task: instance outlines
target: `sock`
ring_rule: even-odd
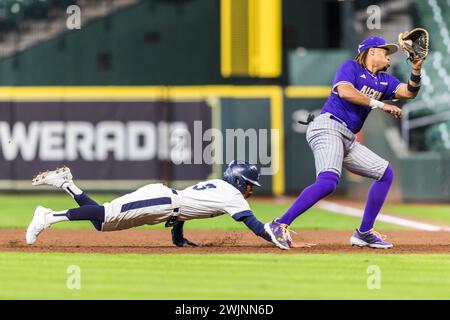
[[[57,223],[70,220],[69,219],[66,215],[67,211],[67,210],[65,211],[53,212],[47,216],[47,221],[51,224]]]
[[[364,212],[363,219],[360,228],[360,232],[365,232],[370,230],[373,228],[376,218],[382,207],[384,203],[394,178],[394,173],[391,166],[389,165],[386,170],[382,178],[378,181],[374,181],[372,185],[369,190],[366,205]]]
[[[289,225],[299,216],[311,207],[317,202],[321,199],[332,193],[335,190],[340,178],[339,179],[339,175],[334,172],[326,171],[319,174],[315,183],[304,189],[303,191],[293,204],[288,210],[277,222],[283,223]]]
[[[91,205],[98,205],[98,203],[90,198],[87,194],[83,193],[79,194],[81,195],[75,195],[74,198],[76,202],[77,202],[80,207],[82,206]]]
[[[53,212],[49,214],[47,218],[49,223],[53,224],[65,221],[78,221],[87,220],[92,223],[96,230],[101,231],[102,227],[105,217],[105,211],[103,206],[95,205],[86,205],[79,208],[71,209],[65,211]]]
[[[84,192],[80,189],[72,182],[73,183],[65,183],[62,187],[66,192],[74,198],[77,196],[81,195]]]
[[[89,222],[91,222],[97,231],[102,231],[103,221],[92,220]]]
[[[85,205],[83,206],[78,208],[70,209],[65,214],[70,221],[83,221],[87,220],[92,221],[97,221],[104,222],[105,216],[105,210],[104,206],[96,205]]]

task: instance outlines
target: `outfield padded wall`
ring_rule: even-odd
[[[353,59],[352,53],[346,50],[310,50],[303,48],[299,48],[288,52],[288,62],[289,68],[288,73],[289,85],[294,86],[318,86],[331,85],[336,70],[344,61]]]
[[[226,130],[230,130],[242,129],[246,134],[245,140],[246,146],[246,151],[244,156],[238,157],[238,144],[236,140],[232,153],[224,152],[224,156],[225,160],[222,168],[222,172],[226,170],[227,163],[235,158],[251,160],[251,162],[256,163],[260,166],[267,167],[271,165],[261,162],[267,155],[271,156],[272,152],[270,138],[271,120],[270,99],[247,99],[223,98],[220,103],[221,105],[221,131],[226,138]],[[262,187],[254,190],[256,194],[267,194],[272,192],[272,177],[269,175],[261,175],[260,180]],[[258,154],[263,150],[259,147],[261,143],[269,145],[264,155]],[[226,145],[223,150],[226,151]]]
[[[0,88],[0,161],[5,169],[0,178],[0,190],[26,190],[31,188],[30,179],[36,172],[62,165],[70,165],[77,174],[80,185],[87,190],[129,190],[147,183],[159,181],[180,188],[211,178],[221,178],[225,166],[204,159],[205,149],[211,145],[211,137],[204,136],[211,127],[222,131],[225,138],[227,129],[253,130],[256,136],[267,141],[243,141],[248,152],[238,157],[252,159],[252,145],[267,144],[270,161],[276,160],[284,164],[282,156],[272,154],[273,149],[282,152],[282,148],[271,149],[273,143],[280,145],[280,140],[275,140],[269,135],[272,127],[279,130],[282,124],[273,121],[272,116],[282,112],[281,89],[276,87],[256,87],[209,86],[203,87],[6,87]],[[283,166],[279,172],[261,177],[263,187],[256,189],[255,194],[284,193]],[[177,164],[172,160],[180,154],[189,154],[189,164]],[[214,143],[214,159],[219,146],[227,147],[225,139],[222,145]],[[254,162],[262,168],[272,164],[260,163],[258,156]],[[216,158],[224,164],[232,159]],[[261,130],[269,131],[265,135],[259,136]],[[195,121],[202,121],[199,130]],[[223,155],[228,154],[224,150],[220,150]],[[231,139],[238,139],[232,134]]]

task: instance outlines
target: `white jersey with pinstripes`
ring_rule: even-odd
[[[103,204],[105,208],[105,220],[102,227],[102,231],[113,231],[127,229],[143,225],[152,225],[161,223],[166,221],[174,214],[178,215],[178,220],[183,221],[197,219],[210,218],[228,213],[236,220],[240,220],[241,218],[252,214],[249,204],[244,198],[240,191],[230,184],[223,180],[217,179],[205,181],[180,191],[176,191],[167,187],[162,184],[151,184],[144,186],[133,192],[117,198],[110,202]]]
[[[239,220],[241,216],[251,212],[250,206],[240,191],[226,181],[219,179],[214,179],[199,183],[178,192],[179,196],[181,212],[179,220],[185,220],[207,218],[218,216],[227,213],[231,215],[235,220]]]

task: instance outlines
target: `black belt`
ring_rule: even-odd
[[[165,225],[165,227],[171,227],[175,225],[179,222],[178,220],[180,209],[181,208],[174,208],[173,210],[174,214],[169,218]],[[178,195],[177,191],[175,189],[171,189],[172,193],[176,195]]]
[[[330,115],[329,118],[347,127],[347,126],[346,122],[342,120],[334,115]]]

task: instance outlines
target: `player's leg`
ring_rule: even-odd
[[[105,221],[102,227],[102,232],[113,231],[128,229],[144,225],[153,225],[166,222],[177,212],[178,215],[180,206],[178,196],[169,188],[160,183],[156,184],[148,184],[130,193],[124,195],[109,202],[102,204],[105,208]]]
[[[302,192],[292,205],[281,218],[277,220],[280,223],[288,225],[291,225],[294,220],[310,208],[320,200],[332,193],[336,188],[339,181],[339,175],[332,171],[326,171],[320,173],[317,177],[316,182],[306,188]]]
[[[326,133],[319,136],[313,137],[309,141],[314,155],[317,177],[315,182],[306,188],[302,192],[293,204],[283,216],[277,221],[289,226],[299,216],[306,211],[321,199],[334,192],[340,179],[344,154],[344,145],[339,135],[329,134]]]
[[[294,220],[320,200],[332,193],[336,188],[339,181],[344,155],[344,145],[341,134],[326,127],[318,127],[310,125],[307,132],[307,140],[314,154],[317,177],[315,183],[304,189],[303,191],[284,215],[280,218],[266,224],[265,229],[277,246],[282,249],[289,249],[290,243],[289,234],[287,230]]]
[[[356,141],[344,160],[344,167],[355,174],[374,179],[368,193],[362,221],[359,229],[357,229],[351,239],[351,244],[359,246],[367,246],[375,248],[389,248],[393,245],[383,240],[383,237],[372,231],[377,217],[386,199],[394,178],[394,174],[392,168],[387,161]]]
[[[56,223],[67,221],[90,221],[98,231],[102,231],[102,225],[105,219],[105,210],[104,206],[96,205],[86,205],[81,207],[58,212],[41,206],[36,208],[31,222],[26,231],[26,241],[29,245],[34,244],[39,234],[44,230]]]
[[[45,185],[49,185],[61,189],[65,191],[77,202],[80,207],[85,206],[98,206],[99,204],[91,198],[79,188],[75,184],[73,181],[73,177],[71,173],[70,168],[66,167],[62,167],[56,169],[52,171],[48,171],[38,174],[32,181],[33,186]],[[97,220],[92,220],[91,222],[97,230],[101,230],[102,223]]]
[[[91,221],[97,230],[102,231],[111,231],[125,229],[145,224],[151,220],[151,217],[146,217],[147,206],[152,206],[156,208],[155,219],[159,218],[164,219],[164,216],[172,214],[171,205],[171,198],[167,198],[168,204],[164,206],[161,202],[161,195],[168,195],[173,193],[167,188],[163,188],[156,185],[149,185],[139,189],[134,192],[115,199],[110,203],[106,203],[102,205],[85,205],[75,208],[58,212],[44,207],[38,207],[34,214],[33,219],[28,228],[26,234],[26,240],[28,244],[33,244],[36,240],[37,236],[44,230],[54,224],[66,221]],[[163,211],[163,209],[167,211],[161,213],[162,217],[157,214],[158,211]],[[74,190],[75,197],[80,195]],[[149,195],[156,197],[148,200]],[[73,189],[69,187],[70,191],[74,191]]]
[[[67,210],[61,211],[55,212],[57,211],[52,211],[52,213],[49,217],[49,222],[52,224],[64,221],[95,221],[100,223],[104,222],[105,216],[105,210],[104,206],[98,205],[84,205],[84,206]],[[101,230],[101,227],[96,229]]]
[[[88,206],[97,205],[98,205],[98,203],[88,196],[88,195],[75,185],[73,181],[70,181],[70,182],[63,185],[62,188],[64,190],[75,200],[80,207],[88,205]]]
[[[288,232],[288,228],[293,222],[297,218],[320,200],[332,193],[336,188],[339,181],[339,175],[332,171],[323,171],[317,177],[316,182],[306,188],[302,192],[292,205],[281,218],[273,220],[265,225],[265,230],[271,237],[273,242],[281,249],[290,249],[292,241]]]

